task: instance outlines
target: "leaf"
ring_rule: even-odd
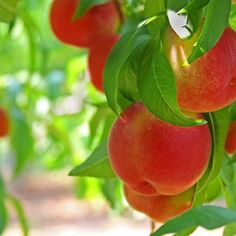
[[[130,56],[120,69],[119,78],[119,90],[122,95],[126,98],[131,101],[136,101],[140,100],[140,96],[138,91],[137,82],[137,77],[140,63],[143,59],[142,57],[142,53],[146,45],[147,44],[141,44],[132,52]]]
[[[88,177],[105,178],[112,178],[116,177],[110,165],[109,158],[108,160],[107,145],[107,141],[104,141],[100,146],[96,148],[86,161],[72,170],[69,174],[71,176],[84,176]]]
[[[207,170],[203,177],[202,177],[198,183],[197,189],[196,193],[201,195],[200,191],[218,176],[222,165],[222,163],[224,156],[224,146],[230,120],[230,113],[229,107],[227,107],[223,109],[213,113],[208,113],[207,118],[209,126],[211,130],[212,140],[212,152],[210,162]]]
[[[15,209],[19,220],[20,225],[21,225],[22,232],[23,234],[21,235],[25,236],[28,236],[29,234],[29,227],[26,215],[25,214],[24,210],[21,204],[14,196],[10,195],[8,195],[8,199],[11,203]]]
[[[86,13],[91,7],[109,2],[109,0],[80,0],[79,3],[78,7],[76,11],[75,17],[74,18],[76,19],[80,17]]]
[[[193,48],[193,50],[191,54],[188,59],[188,63],[190,64],[191,63],[198,58],[215,46],[215,45],[220,38],[224,31],[224,30],[228,25],[228,20],[230,12],[231,4],[231,0],[211,0],[207,6],[206,11],[203,28],[199,37]]]
[[[180,10],[189,3],[189,0],[180,0],[182,1],[178,0],[167,0],[167,8],[175,11],[179,11]]]
[[[168,221],[163,225],[154,233],[150,236],[159,236],[164,235],[170,233],[174,233],[179,232],[183,230],[188,229],[192,227],[200,226],[206,229],[210,230],[215,229],[236,221],[236,211],[216,206],[203,206],[201,207],[194,208],[179,216],[177,217]]]
[[[235,175],[233,162],[232,162],[231,158],[226,155],[225,156],[224,160],[220,174],[222,185],[223,192],[225,200],[227,207],[231,209],[236,210],[236,201],[235,203],[236,193],[235,188],[236,180]],[[228,225],[224,228],[223,236],[231,236],[236,234],[236,223],[233,223]]]
[[[96,111],[92,117],[89,123],[90,134],[89,137],[89,144],[92,145],[96,139],[97,138],[97,134],[101,125],[103,125],[106,118],[108,114],[108,108],[107,103],[105,103],[98,106]]]
[[[236,120],[236,102],[235,102],[230,106],[231,118],[232,121]]]
[[[8,215],[6,207],[3,199],[1,197],[0,200],[0,234],[2,234],[6,227],[8,220]]]
[[[204,202],[211,202],[217,198],[221,193],[221,184],[219,178],[217,178],[219,177],[215,178],[215,180],[208,184],[205,196]]]
[[[111,208],[116,210],[116,209],[118,210],[122,208],[122,197],[121,188],[121,184],[119,180],[115,178],[116,179],[107,179],[102,183],[101,188],[103,194],[109,203]]]
[[[188,118],[182,114],[178,106],[177,100],[176,89],[176,82],[174,74],[170,65],[163,51],[161,49],[158,39],[148,45],[147,49],[143,55],[143,63],[140,67],[138,79],[138,88],[143,102],[149,110],[163,120],[174,125],[185,126],[191,126],[204,124],[207,123],[203,120],[196,120]]]
[[[5,190],[4,181],[0,173],[0,235],[1,235],[6,227],[8,220],[8,214],[5,204]]]
[[[190,12],[196,10],[200,9],[207,5],[208,4],[210,0],[191,0],[179,13],[179,14],[184,13]]]
[[[33,153],[33,141],[32,132],[30,127],[26,120],[26,118],[22,112],[16,108],[13,108],[12,112],[11,113],[11,144],[15,152],[16,158],[15,168],[14,173],[15,177],[22,170],[27,160],[31,158]]]
[[[19,1],[20,0],[0,0],[0,21],[7,23],[13,21],[17,13],[17,5]]]
[[[236,4],[233,4],[231,7],[231,9],[229,21],[230,26],[236,31]]]
[[[165,25],[167,21],[167,12],[166,5],[165,1],[161,0],[158,1],[149,0],[145,1],[144,10],[144,12],[146,17],[151,17],[156,16],[158,17],[156,21],[151,24],[148,25],[148,27],[150,31],[154,36],[158,34],[158,33]]]
[[[135,30],[129,31],[124,34],[113,49],[109,56],[105,67],[104,76],[104,88],[108,103],[112,110],[118,115],[121,109],[118,101],[120,94],[118,89],[118,85],[120,70],[131,54],[139,45],[143,44],[147,44],[150,39],[149,35],[144,33],[144,27],[142,26]]]

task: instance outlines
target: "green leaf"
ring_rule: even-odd
[[[80,0],[79,3],[77,10],[76,9],[75,19],[78,18],[86,13],[91,7],[109,2],[109,0]]]
[[[224,30],[228,25],[228,20],[230,12],[231,6],[231,0],[211,0],[207,6],[205,15],[204,24],[202,30],[198,39],[193,48],[193,50],[191,54],[188,59],[188,63],[190,64],[191,63],[198,58],[215,46],[215,45],[220,38],[224,31]]]
[[[0,234],[2,234],[6,227],[8,222],[8,215],[4,200],[5,199],[0,198]]]
[[[189,0],[180,0],[182,1],[178,0],[167,0],[167,8],[175,11],[179,11],[180,10],[189,3]]]
[[[208,184],[204,200],[204,202],[211,202],[217,198],[221,193],[221,184],[219,178],[217,178],[219,177],[215,178],[215,180]]]
[[[100,146],[96,148],[86,161],[72,170],[69,174],[71,176],[84,176],[88,177],[105,178],[112,178],[116,177],[112,169],[108,158],[107,147],[107,141],[104,141]]]
[[[101,189],[103,194],[108,201],[110,205],[111,208],[116,210],[116,209],[118,210],[122,208],[122,199],[121,184],[119,180],[117,179],[108,179],[104,180],[101,186]]]
[[[188,236],[192,234],[197,228],[198,227],[193,227],[186,229],[179,232],[173,235],[176,236]]]
[[[229,21],[230,26],[236,31],[236,4],[233,4],[231,7],[231,9]]]
[[[177,100],[176,89],[176,82],[174,74],[170,65],[164,53],[160,47],[160,43],[158,39],[149,44],[146,51],[143,55],[143,63],[140,67],[138,79],[138,88],[144,104],[146,105],[149,110],[163,120],[174,125],[185,126],[191,126],[204,124],[207,123],[203,120],[196,120],[188,118],[182,114],[178,106]]]
[[[140,62],[143,60],[142,53],[146,45],[147,44],[141,44],[132,52],[130,56],[120,69],[119,78],[119,90],[122,95],[126,98],[131,101],[136,101],[140,100],[140,96],[138,91],[137,82],[137,78]]]
[[[202,1],[196,0],[192,0],[178,13],[182,14],[180,13],[185,13],[200,9],[207,5],[208,4],[210,0],[200,0]]]
[[[135,30],[129,31],[124,34],[120,40],[113,49],[108,59],[105,67],[104,76],[104,84],[105,92],[107,99],[109,105],[113,111],[117,114],[119,114],[121,110],[118,100],[121,95],[119,92],[119,87],[118,83],[119,79],[120,71],[122,67],[130,56],[133,51],[141,44],[147,44],[150,39],[150,36],[144,33],[144,25]]]
[[[8,214],[5,203],[5,188],[4,181],[1,174],[0,175],[0,235],[1,235],[6,227],[8,220]]]
[[[96,111],[92,117],[89,123],[89,127],[90,131],[89,140],[90,145],[92,145],[96,139],[97,138],[97,134],[99,130],[99,129],[103,124],[104,126],[104,122],[109,112],[107,104],[108,103],[104,103],[98,106]]]
[[[227,133],[230,121],[230,113],[229,107],[227,107],[223,109],[213,113],[208,113],[207,118],[209,126],[211,130],[212,140],[212,151],[211,158],[207,171],[198,183],[197,189],[196,193],[201,195],[200,191],[205,187],[218,176],[222,165],[222,163],[224,156],[224,146]]]
[[[231,118],[232,121],[236,120],[236,102],[235,102],[230,106]]]
[[[236,211],[216,206],[203,206],[201,207],[193,208],[180,216],[168,221],[163,225],[154,233],[150,236],[159,236],[164,235],[170,233],[174,233],[179,232],[183,230],[188,229],[192,227],[200,226],[206,229],[210,230],[215,229],[236,221]]]
[[[156,21],[151,24],[148,25],[148,27],[151,33],[155,36],[165,25],[167,21],[167,20],[166,1],[164,0],[155,1],[151,0],[147,0],[146,2],[145,0],[144,11],[146,17],[151,17],[156,16],[158,17]]]
[[[16,108],[13,108],[12,112],[11,113],[11,144],[15,152],[16,158],[15,168],[14,173],[15,177],[22,170],[27,161],[27,160],[31,158],[33,153],[33,141],[32,132],[30,127],[26,119],[26,118],[22,112]]]
[[[17,13],[17,5],[19,1],[20,0],[0,0],[0,21],[7,23],[13,21]]]
[[[15,209],[19,220],[20,226],[21,224],[22,234],[24,236],[28,236],[29,234],[29,227],[26,215],[25,214],[24,210],[21,204],[14,196],[10,195],[8,195],[8,199],[11,203]]]

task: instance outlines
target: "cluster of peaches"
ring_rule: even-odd
[[[124,183],[124,188],[126,199],[133,208],[144,213],[156,221],[165,222],[192,207],[196,184],[206,171],[211,155],[212,146],[211,133],[208,124],[191,127],[174,126],[161,120],[148,111],[142,103],[134,103],[125,110],[113,125],[109,140],[109,155],[112,166],[116,173]],[[217,111],[233,103],[236,99],[236,33],[231,28],[227,27],[217,44],[208,52],[191,64],[183,66],[188,57],[199,34],[199,31],[190,39],[183,40],[169,27],[164,34],[165,42],[164,49],[174,72],[176,80],[178,105],[186,116],[197,119],[204,119],[204,113]],[[232,122],[225,145],[227,153],[232,154],[236,151],[236,122]]]
[[[206,171],[211,156],[212,144],[211,133],[208,124],[191,127],[174,126],[161,120],[148,111],[142,103],[136,102],[123,111],[112,127],[109,139],[109,158],[114,171],[124,184],[124,190],[127,201],[133,208],[144,213],[156,221],[163,222],[191,208],[196,184]],[[236,33],[231,28],[227,27],[217,44],[208,52],[191,64],[183,67],[184,63],[190,54],[200,32],[196,32],[194,36],[187,40],[181,39],[170,26],[166,31],[164,36],[165,40],[164,49],[176,77],[177,97],[179,106],[186,116],[197,119],[204,119],[204,113],[217,111],[233,103],[236,99]],[[114,1],[93,7],[79,18],[75,18],[76,10],[79,4],[79,0],[54,0],[50,13],[51,27],[58,39],[68,44],[89,49],[89,70],[93,84],[102,92],[103,69],[108,56],[112,48],[119,38],[116,31],[120,21],[120,16]],[[236,122],[232,122],[225,147],[228,153],[233,154],[236,150]]]
[[[50,10],[50,21],[52,30],[58,39],[64,43],[77,47],[89,49],[89,57],[88,61],[89,71],[92,83],[99,91],[103,92],[102,82],[103,78],[103,70],[108,56],[115,43],[119,40],[119,36],[116,32],[121,20],[121,17],[119,9],[119,4],[114,1],[110,2],[90,8],[85,14],[78,18],[76,16],[76,12],[79,6],[79,0],[54,0]]]

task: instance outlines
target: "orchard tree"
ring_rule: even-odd
[[[235,189],[236,131],[236,6],[235,1],[227,0],[65,0],[52,0],[49,4],[47,23],[61,47],[72,47],[76,50],[82,48],[87,55],[88,72],[93,88],[98,90],[92,96],[96,103],[89,101],[89,105],[95,107],[96,111],[90,121],[90,145],[94,150],[85,161],[72,169],[69,174],[82,180],[86,177],[95,177],[105,182],[101,190],[113,209],[121,202],[120,189],[131,207],[143,213],[153,221],[164,223],[159,229],[152,229],[151,236],[157,236],[172,233],[179,235],[190,235],[199,225],[209,230],[224,226],[224,235],[236,235],[236,193]],[[0,4],[1,21],[9,24],[9,31],[22,13],[28,11],[16,0],[9,0]],[[13,112],[11,112],[13,130],[12,132],[5,112],[0,112],[0,131],[4,136],[10,131],[12,139],[12,147],[18,150],[19,131],[14,124]],[[1,215],[0,228],[1,233],[6,225],[7,210],[5,203],[8,194],[2,194],[0,203]],[[27,234],[27,226],[25,216],[17,201],[18,211],[25,234]],[[225,202],[225,208],[208,204],[223,195]],[[25,13],[22,18],[31,35],[34,29]],[[59,141],[66,142],[70,155],[74,154],[68,138]],[[27,159],[14,170],[17,175],[26,164]],[[46,123],[56,134],[61,134],[52,123]],[[37,71],[33,65],[30,72]],[[43,43],[43,37],[39,36],[40,42]],[[57,99],[62,93],[59,89]],[[32,47],[34,38],[30,38]],[[68,82],[68,87],[74,86]],[[88,108],[84,106],[85,113]],[[26,111],[28,106],[23,106]],[[17,114],[22,114],[20,109]]]

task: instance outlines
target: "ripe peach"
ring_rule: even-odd
[[[179,38],[177,34],[170,28],[168,28],[165,34],[164,41],[165,41],[164,45],[167,56],[171,64],[176,77],[177,87],[177,95],[179,104],[182,109],[194,112],[209,112],[218,110],[230,104],[236,100],[236,33],[230,28],[226,28],[221,38],[213,48],[203,56],[199,58],[191,64],[184,67],[183,65],[190,54],[193,46],[198,37],[200,32],[198,32],[190,39],[183,40]]]
[[[186,127],[174,126],[163,121],[151,113],[140,103],[135,103],[126,109],[116,121],[112,127],[109,139],[109,155],[112,167],[122,181],[139,194],[148,195],[176,195],[186,190],[195,184],[203,174],[207,167],[211,152],[211,137],[208,125],[204,125],[195,127]]]
[[[76,9],[79,3],[79,0],[54,0],[51,7],[50,13],[50,17],[51,27],[58,39],[65,43],[76,46],[88,48],[96,41],[98,37],[115,32],[119,23],[119,15],[113,2],[111,2],[93,7],[81,17],[73,21],[73,16],[75,15]]]
[[[115,34],[111,34],[101,38],[97,40],[96,44],[95,44],[90,48],[89,59],[89,63],[88,61],[89,66],[89,70],[91,78],[91,80],[93,84],[99,91],[103,92],[103,85],[102,87],[103,79],[103,73],[106,61],[112,49],[115,44],[119,39],[119,35]]]
[[[147,215],[155,221],[163,223],[172,218],[186,211],[192,207],[192,202],[194,194],[194,187],[193,187],[186,191],[178,195],[168,196],[160,195],[162,196],[146,196],[140,195],[138,194],[126,185],[124,188],[125,197],[130,206],[138,211],[139,211]]]
[[[233,154],[236,152],[236,121],[233,121],[230,126],[226,140],[225,147],[226,152],[232,155]]]
[[[1,108],[0,109],[0,137],[5,137],[9,132],[9,122],[8,117],[5,110]]]

